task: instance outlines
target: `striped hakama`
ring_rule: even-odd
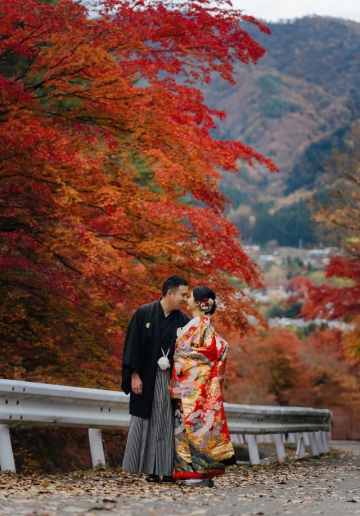
[[[164,371],[159,368],[157,370],[154,394],[151,417],[147,419],[131,416],[130,426],[122,468],[126,471],[132,473],[143,473],[159,475],[171,476],[173,472],[174,458],[174,415],[172,403],[169,390],[170,374],[170,369]]]

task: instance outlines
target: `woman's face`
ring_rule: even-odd
[[[188,298],[187,302],[187,306],[190,312],[196,309],[199,305],[199,303],[195,301],[193,296],[193,292],[191,292],[190,296]]]

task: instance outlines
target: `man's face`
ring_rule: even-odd
[[[173,310],[181,310],[183,306],[186,302],[187,300],[188,290],[188,286],[179,286],[176,291],[169,290],[166,297],[169,303],[169,307]]]

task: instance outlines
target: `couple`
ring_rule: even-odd
[[[131,473],[148,473],[147,482],[158,482],[173,482],[177,479],[184,479],[188,483],[195,483],[212,486],[212,477],[223,473],[226,465],[236,463],[226,421],[221,393],[224,378],[227,344],[215,331],[211,324],[210,316],[216,311],[216,297],[211,289],[204,286],[196,287],[188,298],[188,282],[180,276],[172,276],[164,282],[161,300],[140,307],[131,319],[126,336],[123,359],[122,388],[125,393],[130,393],[130,427],[122,469]],[[181,309],[186,301],[193,318],[189,318]]]

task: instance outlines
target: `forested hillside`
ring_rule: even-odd
[[[298,245],[300,238],[305,245],[317,242],[319,237],[314,223],[310,223],[310,215],[307,205],[310,197],[325,198],[322,184],[326,165],[333,149],[342,146],[355,120],[360,117],[360,24],[334,18],[309,17],[286,23],[269,24],[272,35],[263,34],[253,28],[246,27],[267,50],[266,55],[254,66],[237,65],[236,86],[231,86],[218,79],[203,89],[209,105],[227,111],[227,118],[217,126],[216,135],[223,139],[231,138],[242,141],[273,160],[280,169],[280,173],[270,175],[259,167],[252,169],[244,167],[240,177],[224,173],[223,190],[234,203],[228,215],[248,240],[263,244],[275,238],[280,245]]]

